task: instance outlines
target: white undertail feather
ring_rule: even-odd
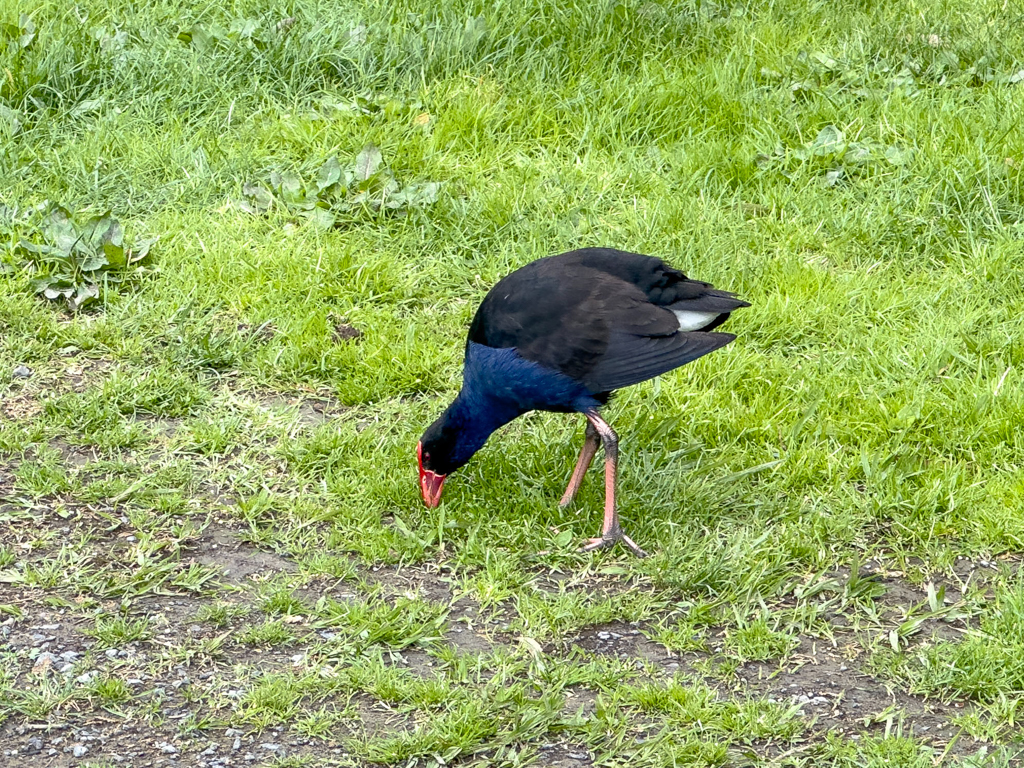
[[[719,313],[711,312],[702,312],[679,310],[672,310],[678,319],[680,331],[694,331],[707,326],[719,316]]]

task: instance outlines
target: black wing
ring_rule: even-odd
[[[596,270],[618,278],[639,288],[651,303],[660,306],[686,305],[678,308],[694,311],[729,312],[750,304],[737,298],[734,293],[716,289],[709,283],[692,279],[659,258],[607,248],[584,248],[546,259],[563,264],[568,268],[574,265]]]
[[[605,392],[642,382],[686,364],[727,344],[735,339],[734,334],[697,332],[678,333],[665,337],[648,337],[616,332],[611,337],[605,354],[585,377],[584,382],[591,392]]]
[[[496,348],[515,347],[523,357],[582,381],[593,392],[603,392],[643,381],[680,366],[729,343],[734,335],[704,332],[722,323],[730,311],[748,304],[708,284],[693,280],[656,258],[607,249],[586,249],[534,261],[498,282],[486,296],[472,323],[468,340]],[[718,313],[717,317],[698,332],[680,332],[675,311]]]

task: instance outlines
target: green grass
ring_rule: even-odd
[[[94,662],[103,674],[88,684],[34,668],[31,641],[0,652],[0,722],[76,720],[94,710],[200,741],[223,727],[288,729],[314,745],[279,761],[544,765],[547,745],[564,742],[604,765],[1012,765],[1024,692],[1020,559],[1024,549],[1024,279],[1023,7],[1017,2],[604,2],[596,4],[233,0],[229,3],[0,1],[0,586],[0,615],[18,638],[56,610],[83,649],[129,648],[143,655]],[[606,414],[622,438],[621,504],[625,526],[653,558],[575,552],[598,529],[602,484],[591,476],[572,510],[556,507],[582,437],[582,424],[563,415],[533,414],[507,427],[446,486],[445,505],[424,510],[415,485],[414,443],[458,389],[464,330],[485,290],[506,272],[541,256],[585,245],[610,245],[657,255],[752,302],[728,322],[736,343],[660,380],[623,391]],[[79,222],[111,212],[132,244],[158,237],[142,270],[98,280],[99,300],[75,313],[34,293],[48,268],[18,246],[47,202],[65,206]],[[791,707],[786,690],[813,644],[850,663],[887,707],[886,691],[966,707],[943,715],[961,737],[864,725],[859,734]],[[252,186],[290,172],[309,185],[331,156],[345,168],[370,143],[401,189],[439,182],[438,195],[390,212],[332,198],[334,227],[317,226],[282,189],[269,209],[249,213]],[[582,638],[630,627],[684,657],[682,672],[627,644],[610,655],[585,648]],[[461,629],[488,644],[452,649]],[[576,716],[570,694],[585,694],[591,717]],[[176,664],[188,667],[190,684],[171,687]]]
[[[107,617],[101,616],[97,618],[95,626],[89,633],[99,641],[101,647],[117,647],[125,643],[148,638],[151,634],[148,623],[145,619],[133,620],[123,617]]]

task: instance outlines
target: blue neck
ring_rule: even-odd
[[[456,430],[457,438],[452,454],[452,459],[461,465],[482,448],[492,433],[518,416],[521,411],[504,403],[491,398],[483,391],[465,385],[459,394],[442,416],[445,425]]]
[[[586,410],[600,405],[583,384],[561,373],[524,359],[512,348],[497,349],[469,342],[466,351],[462,390],[442,416],[443,423],[457,435],[451,458],[460,466],[482,447],[493,432],[524,413],[536,409],[569,412]]]

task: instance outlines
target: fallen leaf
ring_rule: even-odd
[[[371,143],[365,146],[356,157],[355,164],[355,174],[357,179],[363,181],[369,180],[377,171],[382,162],[381,150]]]

